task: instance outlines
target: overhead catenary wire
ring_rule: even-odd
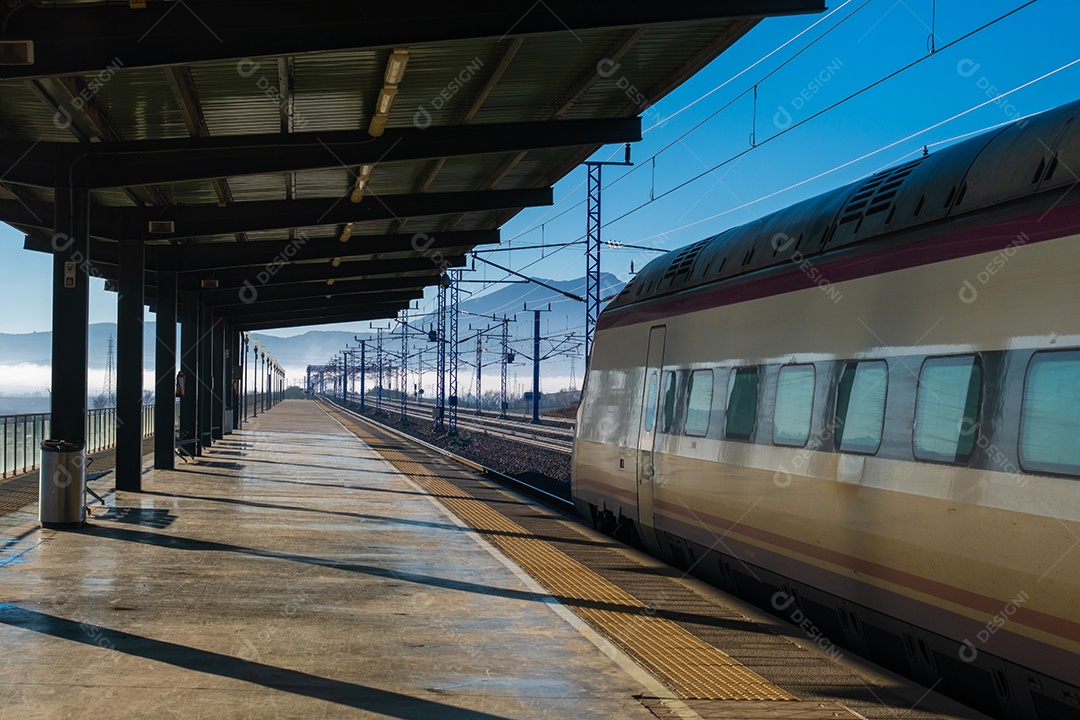
[[[785,135],[864,94],[874,88],[918,65],[924,61],[982,32],[1034,4],[1038,0],[1027,1],[969,31],[940,47],[935,53],[923,55],[801,120],[783,129],[753,146],[740,151],[717,164],[636,206],[615,218],[604,223],[602,229],[612,225],[691,184],[707,176],[716,170],[744,156],[750,152]],[[675,140],[660,150],[657,155],[671,147],[710,118],[730,105],[734,100],[723,106]],[[866,0],[862,4],[813,42],[816,42],[867,5],[870,0]],[[578,244],[585,239],[583,235],[546,255],[549,258],[564,249]],[[645,163],[640,163],[616,179],[610,184],[613,185],[642,167]],[[544,216],[545,222],[550,222],[583,204],[583,200],[552,218]],[[524,270],[534,265],[544,258],[538,258],[519,269]],[[513,236],[510,241],[531,232],[535,227]],[[787,60],[785,64],[803,52],[805,48]],[[837,11],[849,4],[850,0],[839,7]],[[740,94],[744,96],[752,87]],[[778,68],[765,77],[771,76]]]
[[[643,130],[643,135],[661,127],[674,118],[730,84],[839,12],[855,0],[847,0],[840,5],[774,49],[718,85],[676,111],[665,116],[663,120]],[[797,58],[862,9],[873,0],[865,0],[858,7],[764,76],[754,83],[755,87]],[[560,201],[547,211],[527,229],[508,239],[508,243],[533,231],[545,224],[561,217],[584,204],[584,200],[578,202],[552,217],[548,217],[549,213],[555,210],[586,183],[581,181]],[[735,98],[680,135],[646,160],[651,161],[655,173],[655,158],[688,136],[744,95],[751,90],[749,86]],[[609,183],[609,188],[640,168],[641,163]],[[616,149],[609,156],[609,160],[621,151]]]
[[[930,125],[916,132],[822,172],[781,189],[740,205],[702,219],[643,238],[639,238],[636,242],[642,242],[660,237],[689,228],[748,207],[784,193],[860,162],[947,124],[989,105],[994,104],[1004,98],[1080,63],[1080,57],[1057,68],[1007,91],[995,95],[991,98],[943,120]],[[948,139],[928,144],[928,147],[941,145],[997,128],[1023,121],[1039,113],[1033,113],[1026,116],[1015,118],[974,131],[970,131]],[[918,150],[905,153],[904,158]]]

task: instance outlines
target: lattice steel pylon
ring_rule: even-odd
[[[482,337],[483,331],[478,331],[476,341],[476,415],[482,415],[482,410]]]
[[[585,353],[588,358],[592,338],[600,309],[600,266],[601,207],[602,195],[601,191],[602,163],[586,163],[588,172],[587,193],[587,235],[586,258],[586,302]]]
[[[585,357],[587,363],[597,320],[600,313],[601,297],[601,257],[602,203],[602,167],[606,165],[630,166],[630,144],[626,143],[624,162],[596,161],[586,163],[588,176],[587,181],[586,309],[585,340]]]
[[[501,363],[501,380],[500,409],[499,418],[507,419],[508,403],[507,369],[509,360],[509,319],[505,315],[502,320]]]
[[[401,331],[401,352],[400,375],[399,381],[401,398],[400,401],[400,408],[401,420],[404,424],[407,420],[408,376],[408,309],[402,311],[400,323]]]
[[[108,339],[106,365],[101,403],[103,407],[116,407],[116,373],[115,362],[114,339],[111,334]]]
[[[383,381],[384,358],[383,353],[383,330],[381,327],[376,330],[377,335],[376,342],[377,387],[376,392],[376,413],[382,410]]]
[[[447,431],[451,434],[457,434],[458,404],[459,340],[459,285],[461,277],[460,270],[454,274],[449,288],[450,302],[448,321],[449,327],[448,349],[449,353],[449,379],[448,386],[449,404],[447,420]]]
[[[445,431],[446,371],[446,334],[445,330],[446,310],[446,275],[438,287],[437,300],[437,312],[435,338],[437,345],[437,362],[436,373],[437,377],[436,406],[434,423],[436,431]]]

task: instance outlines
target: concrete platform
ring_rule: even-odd
[[[37,530],[27,514],[0,539],[0,718],[313,718],[334,717],[455,718],[654,718],[633,696],[648,690],[562,615],[543,592],[400,473],[310,402],[289,400],[232,435],[198,461],[171,472],[147,471],[142,494],[119,493],[86,530],[72,533]]]

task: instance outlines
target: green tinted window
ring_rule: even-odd
[[[676,381],[676,374],[672,371],[668,371],[665,375],[663,409],[663,420],[661,430],[664,433],[670,433],[672,429],[674,421],[677,382]]]
[[[837,395],[835,440],[836,448],[842,452],[873,454],[877,451],[882,438],[888,379],[887,364],[883,361],[850,362],[845,365]]]
[[[708,431],[713,393],[713,370],[698,370],[691,373],[688,394],[688,401],[685,425],[685,434],[695,436],[705,436]]]
[[[645,404],[646,402],[645,421],[645,431],[650,432],[654,429],[657,410],[658,392],[658,374],[655,370],[650,373],[646,391]]]
[[[914,452],[917,459],[953,463],[965,463],[970,459],[975,441],[978,417],[978,406],[981,392],[982,370],[975,356],[931,358],[924,363],[920,374],[914,428]]]
[[[735,368],[729,378],[725,430],[725,438],[749,440],[753,434],[756,418],[759,372],[757,367]]]
[[[1080,352],[1076,351],[1036,353],[1031,361],[1026,378],[1021,420],[1020,461],[1026,470],[1075,475],[1080,475]]]
[[[790,365],[781,368],[777,381],[776,403],[774,417],[773,440],[775,444],[801,447],[806,445],[810,433],[815,385],[815,370],[813,365]]]

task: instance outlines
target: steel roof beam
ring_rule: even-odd
[[[441,268],[465,267],[466,257],[461,255],[446,258],[439,265],[426,257],[388,260],[343,261],[337,268],[328,263],[304,264],[291,264],[277,268],[274,272],[252,268],[237,268],[199,273],[185,273],[181,275],[181,283],[198,284],[205,278],[217,279],[219,287],[250,288],[249,292],[254,292],[262,287],[285,283],[334,281],[410,273],[439,275]]]
[[[423,43],[680,22],[696,22],[745,16],[752,17],[823,11],[825,0],[686,0],[661,4],[652,0],[625,0],[619,3],[582,3],[577,0],[549,0],[536,4],[463,2],[441,6],[417,0],[402,0],[392,3],[358,3],[353,0],[326,0],[298,3],[293,0],[185,0],[181,2],[150,2],[138,10],[119,3],[23,5],[6,20],[5,37],[34,40],[34,64],[0,68],[0,78],[21,78],[71,74],[99,74],[109,69],[174,65],[208,61],[237,60],[237,75],[254,78],[264,72],[251,58],[410,45]]]
[[[413,285],[387,290],[372,290],[362,286],[363,281],[346,281],[329,286],[318,283],[298,283],[286,286],[264,288],[255,298],[261,304],[315,300],[330,300],[338,298],[345,300],[375,299],[391,301],[422,299],[425,292],[424,288]],[[234,287],[216,290],[202,290],[201,295],[208,304],[216,306],[249,305],[256,302],[245,297]],[[158,294],[157,287],[147,287],[145,295],[148,302],[157,300]],[[110,279],[106,289],[110,291],[116,291],[115,283]],[[349,285],[355,289],[351,292],[343,291],[339,286]],[[289,293],[271,294],[282,288],[288,289]],[[297,288],[308,288],[305,290],[297,290]]]
[[[379,298],[369,295],[347,296],[327,298],[321,297],[298,300],[276,301],[259,301],[249,304],[223,306],[214,308],[215,315],[228,319],[250,317],[258,315],[281,315],[304,312],[315,313],[361,311],[382,312],[388,310],[392,311],[408,306],[411,301],[417,298],[400,296]]]
[[[318,283],[324,285],[327,280],[339,281],[411,273],[417,273],[421,275],[438,275],[444,269],[466,266],[466,255],[457,255],[443,258],[438,262],[428,256],[398,259],[343,261],[335,268],[330,262],[308,263],[296,263],[270,267],[237,267],[218,270],[192,271],[178,274],[181,289],[200,289],[203,280],[216,280],[218,288],[246,289],[251,295],[263,287],[289,283]],[[104,260],[91,260],[97,274],[106,279],[115,279],[117,265]],[[156,271],[147,270],[146,285],[156,286]]]
[[[217,289],[200,290],[201,295],[207,303],[215,306],[246,305],[256,302],[273,302],[356,296],[369,296],[384,295],[391,298],[418,299],[422,297],[426,288],[437,284],[441,281],[439,275],[411,275],[403,277],[350,279],[335,281],[334,285],[327,285],[325,281],[312,281],[259,285],[251,292],[245,286],[235,287],[222,286]],[[153,304],[157,297],[157,273],[147,273],[145,292],[148,303]],[[100,276],[107,281],[106,290],[116,292],[116,268],[104,267]]]
[[[201,105],[195,83],[189,68],[182,66],[165,68],[165,73],[189,135],[195,137],[209,137],[210,134]],[[223,178],[215,178],[212,182],[220,204],[227,204],[233,202],[233,196],[227,180]],[[244,241],[248,239],[245,233],[237,233],[237,241]]]
[[[53,188],[58,173],[70,168],[81,183],[90,188],[123,187],[184,182],[247,175],[354,166],[384,162],[420,160],[541,149],[640,141],[642,124],[638,117],[531,122],[422,128],[391,128],[375,139],[362,130],[122,141],[84,145],[40,141],[0,140],[0,163],[9,168],[4,181]]]
[[[408,304],[401,304],[396,307],[388,306],[382,310],[327,308],[322,311],[308,310],[293,312],[264,314],[232,318],[231,324],[241,330],[250,330],[305,326],[311,325],[384,319],[395,317],[399,311],[406,308]]]
[[[349,203],[347,197],[243,202],[220,207],[216,205],[179,205],[163,208],[144,208],[95,206],[90,214],[91,233],[93,237],[114,239],[147,237],[148,224],[152,219],[175,222],[175,232],[153,234],[150,238],[163,240],[250,231],[279,229],[392,219],[400,217],[553,205],[553,190],[549,188],[366,196],[358,203]],[[0,221],[19,226],[42,229],[51,233],[54,223],[52,203],[39,201],[0,200]]]
[[[328,261],[336,257],[356,259],[391,253],[409,253],[422,256],[433,251],[468,249],[477,245],[497,244],[501,235],[498,230],[479,231],[449,232],[430,235],[422,234],[354,235],[348,243],[341,243],[336,237],[308,238],[299,237],[294,240],[188,244],[182,245],[147,245],[145,268],[157,271],[196,272],[237,267],[270,266],[281,262]],[[95,238],[90,244],[91,261],[112,265],[119,262],[120,243]],[[23,249],[47,253],[53,253],[52,242],[38,236],[26,236]]]
[[[250,312],[252,308],[267,313],[336,305],[342,307],[351,307],[363,305],[401,304],[421,299],[425,293],[422,289],[412,289],[386,292],[337,293],[325,294],[277,300],[266,299],[259,297],[256,301],[249,303],[242,302],[234,295],[231,302],[214,304],[215,310],[224,316],[230,316]],[[331,286],[326,290],[334,290]]]
[[[257,301],[270,301],[300,299],[315,297],[325,297],[328,293],[334,296],[373,293],[417,292],[419,297],[423,295],[424,288],[436,285],[441,281],[438,275],[414,276],[397,278],[369,278],[349,280],[337,280],[331,287],[322,282],[276,282],[270,285],[257,287]],[[216,290],[203,291],[204,298],[213,305],[229,305],[245,301],[239,295],[238,288],[223,288]]]

